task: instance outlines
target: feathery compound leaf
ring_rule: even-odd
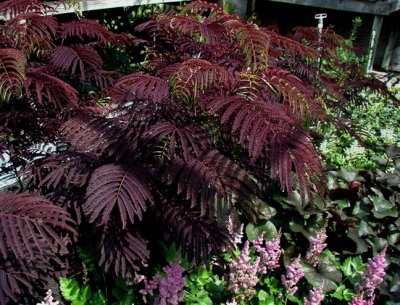
[[[326,179],[323,168],[321,164],[319,156],[316,150],[304,131],[298,130],[293,130],[293,132],[284,137],[274,137],[271,147],[270,157],[271,177],[279,179],[282,189],[287,191],[290,194],[293,190],[293,182],[292,171],[294,170],[297,175],[298,185],[302,201],[305,202],[307,198],[312,204],[313,200],[312,192],[314,186],[322,199],[326,188]]]
[[[212,24],[206,24],[190,17],[184,16],[180,16],[162,15],[162,18],[158,19],[159,24],[169,32],[172,31],[188,36],[195,40],[203,43],[212,44],[216,44],[222,32],[215,31],[220,28],[216,27]]]
[[[58,23],[54,17],[48,16],[42,16],[35,13],[24,13],[8,21],[7,22],[4,27],[4,33],[15,40],[15,47],[23,51],[28,55],[34,51],[46,51],[52,48],[51,42],[52,42],[56,34]]]
[[[156,102],[160,102],[169,95],[169,90],[168,83],[164,80],[154,76],[149,75],[145,75],[138,73],[133,73],[122,78],[118,80],[112,88],[111,87],[110,93],[116,103],[122,103],[138,99],[152,100]]]
[[[180,13],[182,15],[201,15],[205,13],[209,13],[209,17],[221,15],[225,15],[225,14],[222,8],[220,8],[217,4],[204,1],[197,0],[190,3],[185,6],[184,7]]]
[[[228,91],[234,82],[234,77],[227,71],[218,65],[209,62],[205,60],[197,59],[187,59],[170,78],[170,83],[174,94],[187,102],[193,101],[197,102],[202,94],[209,90]]]
[[[178,194],[185,193],[186,199],[191,201],[191,207],[199,207],[201,216],[207,216],[211,219],[214,219],[218,209],[218,203],[231,205],[227,209],[232,209],[231,200],[220,201],[223,198],[227,199],[232,191],[241,200],[251,202],[252,197],[256,191],[257,187],[244,170],[238,165],[215,150],[205,153],[200,159],[192,158],[185,161],[178,157],[174,158],[171,162],[165,176],[167,184],[171,184],[176,181]]]
[[[102,60],[99,54],[93,49],[83,46],[76,45],[74,46],[58,46],[52,51],[51,55],[51,62],[55,67],[72,75],[76,74],[78,68],[80,72],[80,77],[81,81],[86,81],[85,75],[88,69],[94,72],[100,71],[102,67]]]
[[[81,19],[61,24],[61,29],[60,38],[64,40],[69,38],[76,39],[83,41],[87,38],[93,39],[103,45],[107,44],[109,42],[113,39],[113,34],[108,30],[97,22],[98,21],[92,20]]]
[[[69,120],[62,125],[61,130],[61,134],[73,147],[82,152],[88,152],[99,155],[113,156],[118,160],[128,153],[132,159],[132,155],[136,149],[137,137],[134,130],[123,124],[119,121],[115,119],[108,119],[100,117],[94,118],[87,116],[79,116]]]
[[[121,226],[124,230],[128,223],[134,224],[134,218],[142,219],[142,215],[146,208],[146,202],[153,200],[148,187],[147,172],[138,166],[126,170],[123,166],[116,164],[109,164],[100,167],[94,171],[90,179],[86,194],[86,201],[83,206],[84,213],[88,217],[89,221],[93,223],[97,222],[103,224],[108,223],[115,208],[118,209],[121,222]]]
[[[238,133],[239,137],[238,139],[240,143],[246,145],[251,158],[254,160],[264,155],[270,144],[272,137],[276,134],[284,135],[295,126],[297,122],[287,114],[287,107],[276,103],[268,103],[260,99],[252,101],[248,101],[241,97],[226,97],[214,99],[209,103],[208,108],[212,113],[221,113],[221,123],[230,126],[232,135]]]
[[[246,24],[239,20],[229,20],[224,23],[225,28],[230,31],[233,39],[238,42],[241,49],[245,57],[246,68],[249,68],[253,71],[258,71],[263,70],[267,67],[268,63],[269,37],[267,34],[261,31],[253,24]]]
[[[283,96],[284,100],[288,102],[292,110],[302,115],[309,115],[313,117],[317,117],[322,116],[324,112],[321,106],[314,98],[310,93],[310,90],[306,88],[305,84],[298,78],[286,70],[281,69],[273,67],[269,67],[262,75],[262,77],[268,84],[272,86]]]
[[[307,46],[302,43],[292,39],[283,36],[278,33],[268,29],[264,28],[260,28],[261,31],[267,34],[270,38],[270,47],[269,49],[271,53],[272,51],[275,57],[285,56],[285,55],[289,54],[293,57],[306,57],[315,58],[317,54],[315,50]]]
[[[121,276],[126,279],[132,279],[135,271],[137,271],[145,266],[145,262],[149,259],[149,251],[147,248],[147,242],[137,234],[135,235],[130,232],[130,230],[122,229],[117,220],[114,216],[109,223],[104,226],[103,231],[98,246],[100,253],[100,259],[99,264],[104,267],[106,272],[113,268],[114,274],[117,276]]]
[[[175,204],[163,204],[160,212],[160,216],[164,227],[168,229],[169,234],[172,234],[173,239],[177,244],[183,256],[187,255],[189,259],[192,263],[199,264],[204,262],[208,263],[213,255],[218,257],[223,251],[232,247],[232,238],[225,226],[221,226],[215,221],[199,217],[197,211],[191,211],[186,207]]]
[[[21,14],[29,12],[33,12],[37,14],[41,14],[45,12],[45,10],[47,7],[43,1],[39,0],[7,0],[9,1],[5,1],[0,4],[0,10],[5,18],[13,18],[18,15]]]
[[[291,117],[287,106],[282,104],[272,103],[268,103],[260,99],[252,101],[247,101],[240,97],[229,97],[222,99],[216,99],[209,104],[209,108],[212,113],[217,113],[221,112],[221,123],[230,126],[233,137],[238,136],[239,142],[246,146],[252,159],[256,160],[260,158],[270,162],[271,170],[271,174],[272,178],[279,178],[282,188],[290,193],[293,191],[293,180],[292,173],[293,167],[297,174],[303,202],[305,198],[305,192],[310,193],[313,183],[321,194],[325,183],[324,173],[317,152],[303,129],[302,129],[297,120]]]
[[[0,96],[2,101],[8,101],[13,95],[17,97],[21,96],[23,84],[25,79],[25,73],[26,59],[24,54],[20,51],[16,49],[8,49],[0,49]]]
[[[53,104],[56,108],[63,108],[67,105],[74,108],[78,108],[78,93],[72,86],[58,78],[46,73],[38,72],[34,70],[31,70],[26,73],[26,80],[24,85],[27,96],[30,97],[31,95],[31,89],[36,95],[38,105],[44,106],[43,100],[45,99],[49,103]]]
[[[7,259],[11,254],[18,258],[33,258],[34,250],[39,251],[43,256],[44,250],[52,252],[65,251],[66,244],[64,238],[56,231],[61,230],[74,236],[78,233],[73,226],[75,224],[67,212],[63,209],[42,198],[29,194],[17,194],[0,192],[0,225],[1,229],[0,236],[0,253],[2,258]]]
[[[200,158],[204,151],[210,146],[211,142],[203,129],[193,125],[188,125],[180,128],[169,122],[159,122],[152,126],[143,136],[145,144],[146,143],[153,139],[156,145],[163,141],[164,150],[168,150],[169,157],[172,158],[178,153],[178,150],[182,150],[183,156],[185,160],[189,160],[190,156],[194,154],[196,157]]]
[[[16,305],[17,299],[17,295],[21,294],[23,291],[25,289],[32,293],[32,283],[39,281],[39,275],[32,271],[29,271],[22,265],[14,263],[12,264],[8,261],[3,261],[0,267],[0,305],[10,304],[10,298]]]
[[[67,151],[41,160],[40,159],[38,167],[40,167],[39,177],[35,177],[39,184],[39,187],[45,185],[48,189],[57,188],[61,183],[68,187],[75,186],[81,187],[85,185],[92,170],[93,164],[95,164],[97,158],[93,155],[82,153]]]

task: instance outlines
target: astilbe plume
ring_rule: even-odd
[[[43,299],[45,300],[40,303],[37,303],[37,305],[58,305],[59,303],[59,301],[55,301],[52,295],[52,291],[50,288],[46,293],[46,297]]]
[[[304,298],[304,305],[319,305],[324,298],[323,291],[323,285],[322,285],[318,287],[316,287],[310,291],[309,296],[309,298]]]
[[[279,260],[281,255],[281,251],[280,242],[281,232],[279,232],[277,236],[271,241],[265,241],[264,238],[265,233],[264,230],[254,242],[253,240],[253,244],[260,258],[260,262],[258,268],[258,272],[263,273],[261,274],[266,274],[268,270],[272,270],[278,268],[279,268]]]
[[[144,297],[145,304],[147,302],[146,295],[154,296],[154,292],[158,290],[158,294],[154,300],[154,305],[168,305],[166,304],[176,305],[184,298],[185,292],[183,289],[185,285],[185,280],[183,276],[184,268],[180,266],[179,261],[176,261],[171,264],[163,268],[166,275],[164,278],[161,274],[157,273],[150,281],[144,280],[145,288],[139,291]]]
[[[366,270],[364,270],[363,274],[359,280],[356,286],[356,291],[360,293],[360,292],[364,292],[367,297],[374,298],[374,291],[379,284],[383,282],[383,279],[386,274],[385,269],[388,265],[385,259],[387,245],[382,251],[373,258],[368,260],[368,266]]]
[[[228,221],[227,228],[229,233],[233,238],[233,243],[236,250],[241,243],[242,243],[243,235],[244,224],[242,222],[239,227],[235,223],[234,218],[231,216],[229,216]]]
[[[239,256],[236,260],[231,260],[230,267],[229,279],[229,283],[228,290],[234,293],[240,293],[247,296],[251,296],[256,292],[252,288],[258,283],[259,279],[257,273],[260,261],[260,257],[258,257],[252,262],[249,253],[249,241],[246,241],[241,252]],[[237,297],[240,298],[241,296]]]
[[[299,280],[303,277],[304,277],[304,273],[302,267],[300,263],[300,257],[299,255],[286,269],[286,275],[282,275],[281,280],[286,289],[288,294],[293,295],[298,289],[297,284]]]
[[[318,262],[318,257],[326,247],[328,245],[324,242],[327,238],[326,231],[326,225],[321,231],[315,232],[317,233],[309,238],[310,246],[308,251],[306,255],[306,260],[310,263],[315,267],[317,266]]]
[[[367,300],[364,299],[364,295],[362,292],[360,295],[356,296],[354,296],[350,302],[349,301],[348,305],[373,305],[374,303],[374,297]]]

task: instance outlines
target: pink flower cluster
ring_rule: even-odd
[[[281,280],[286,289],[288,294],[293,295],[298,290],[297,283],[303,276],[304,278],[304,273],[302,267],[300,263],[300,257],[299,255],[286,269],[286,276],[282,274]]]
[[[315,235],[310,237],[309,239],[310,245],[310,247],[306,254],[306,260],[310,263],[315,267],[317,266],[318,262],[318,257],[326,247],[328,245],[324,242],[327,238],[326,231],[326,227],[325,227],[320,231],[318,231]]]
[[[359,281],[357,286],[358,292],[363,291],[369,297],[373,295],[374,291],[379,284],[383,282],[383,279],[386,274],[385,269],[387,268],[388,264],[385,259],[387,247],[385,247],[382,251],[373,258],[368,260],[368,268],[364,271],[362,276]]]
[[[358,296],[353,298],[349,305],[373,305],[374,303],[375,296],[374,292],[378,285],[383,282],[383,279],[386,274],[385,270],[388,266],[385,257],[387,249],[387,245],[384,249],[373,258],[368,260],[368,265],[366,269],[356,285],[356,290],[359,294]],[[366,299],[363,298],[366,297]]]
[[[185,285],[185,280],[183,276],[184,269],[180,265],[177,261],[171,265],[164,267],[163,270],[167,277],[164,277],[158,273],[149,281],[144,280],[145,288],[139,291],[144,296],[144,300],[146,303],[146,295],[154,296],[154,292],[158,290],[158,294],[154,300],[154,305],[168,305],[166,304],[176,305],[184,298],[185,292],[183,289]]]
[[[310,291],[309,296],[309,298],[304,298],[304,305],[319,305],[324,298],[323,291],[323,285],[319,286],[321,287],[317,287]]]
[[[257,240],[253,241],[253,244],[260,258],[260,262],[258,271],[263,274],[266,274],[268,270],[272,270],[278,268],[279,268],[279,260],[281,255],[281,251],[280,242],[281,232],[278,233],[277,237],[270,241],[265,241],[264,238],[265,233],[263,231],[259,236]]]
[[[364,299],[364,296],[362,292],[361,294],[357,296],[352,298],[351,303],[350,301],[349,305],[374,305],[374,298],[371,298],[367,300]]]
[[[239,256],[236,260],[232,260],[230,264],[229,284],[228,289],[233,292],[236,293],[240,292],[246,295],[252,295],[255,291],[251,289],[258,283],[259,279],[257,273],[259,266],[260,261],[260,257],[258,257],[252,262],[249,253],[249,241],[246,241],[242,250]]]

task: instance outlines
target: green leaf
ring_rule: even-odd
[[[127,294],[125,294],[122,298],[117,300],[117,301],[112,304],[114,305],[132,305],[134,303],[134,299],[133,295]]]
[[[368,224],[366,221],[361,220],[359,226],[359,235],[360,237],[368,235],[373,235],[373,230]]]
[[[349,183],[355,180],[358,175],[358,173],[354,171],[348,170],[350,169],[341,168],[340,173],[339,173],[341,178],[342,178],[347,182]]]
[[[276,298],[272,295],[269,295],[265,300],[261,300],[259,299],[258,305],[273,305],[284,304],[281,302],[277,303],[277,302]]]
[[[268,221],[264,224],[259,226],[255,226],[251,223],[247,225],[245,230],[247,238],[249,241],[253,241],[257,239],[260,234],[264,231],[265,232],[264,239],[268,240],[272,240],[277,234],[277,230],[275,226],[271,221]]]
[[[398,216],[398,212],[394,204],[391,202],[383,198],[380,198],[376,196],[370,196],[370,198],[374,205],[373,208],[372,212],[375,217],[379,219],[381,219],[385,217],[393,217],[397,218]]]
[[[195,292],[197,293],[186,293],[184,297],[184,302],[188,305],[213,305],[213,303],[209,296],[208,292],[205,290],[199,290]]]
[[[92,295],[91,287],[89,285],[85,285],[80,289],[79,299],[85,303],[89,301]]]
[[[268,295],[266,291],[261,289],[261,290],[258,291],[257,296],[260,301],[265,301],[267,299]]]
[[[90,303],[92,305],[107,305],[107,300],[106,298],[101,291],[97,291],[93,296]]]
[[[304,303],[297,297],[296,296],[287,294],[288,301],[289,299],[290,301],[298,304],[301,305]]]
[[[320,255],[318,260],[319,262],[317,268],[314,267],[306,263],[302,263],[304,275],[307,280],[313,287],[317,287],[323,284],[323,288],[325,292],[333,291],[337,289],[337,283],[341,282],[342,278],[342,274],[335,265],[335,262],[325,255]]]
[[[329,295],[339,300],[343,300],[347,302],[351,301],[352,297],[356,295],[353,291],[347,288],[346,287],[344,284],[342,284],[336,289],[337,290],[333,293]]]
[[[79,284],[77,280],[73,279],[63,278],[64,277],[60,278],[60,288],[62,295],[67,301],[71,301],[72,302],[78,300],[80,292],[80,288]]]
[[[353,240],[356,244],[357,248],[357,252],[355,253],[363,253],[367,251],[368,251],[368,247],[369,247],[367,243],[363,238],[362,240],[359,236],[359,233],[357,228],[350,228],[348,231],[348,237]]]

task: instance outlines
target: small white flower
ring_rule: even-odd
[[[360,146],[360,145],[357,141],[353,141],[350,147],[349,147],[345,149],[345,153],[348,157],[352,158],[360,156],[364,154],[365,154],[366,150],[364,147]]]
[[[385,143],[389,144],[393,144],[397,141],[397,137],[395,133],[394,134],[394,130],[390,129],[383,129],[379,132],[381,132],[381,136],[382,136]]]
[[[54,299],[52,295],[52,291],[50,288],[46,293],[46,297],[43,299],[45,300],[40,303],[35,304],[38,305],[58,305],[59,303],[59,301],[54,301]]]

